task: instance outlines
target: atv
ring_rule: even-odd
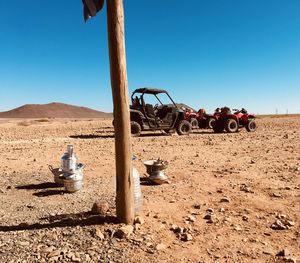
[[[187,120],[191,125],[193,129],[199,128],[197,118],[196,120],[197,115],[196,110],[189,106],[185,104],[181,103],[176,103],[177,107],[182,110],[184,111],[185,120]]]
[[[153,131],[160,130],[164,131],[168,133],[175,130],[180,135],[187,135],[191,133],[192,127],[190,123],[185,119],[185,115],[184,111],[179,108],[170,96],[167,91],[162,89],[146,88],[140,88],[135,90],[132,94],[131,99],[132,104],[130,106],[131,133],[133,137],[139,137],[142,131]],[[166,100],[168,103],[173,102],[170,104],[164,103]],[[156,104],[153,106],[154,102]]]
[[[196,117],[199,127],[199,128],[204,129],[213,129],[213,126],[215,121],[217,117],[217,116],[209,114],[206,113],[205,109],[199,109],[199,111],[197,113]]]
[[[253,132],[256,130],[257,126],[255,120],[255,116],[252,114],[248,114],[248,113],[243,107],[241,110],[235,109],[233,109],[234,113],[232,113],[230,109],[227,107],[222,107],[217,115],[216,113],[216,119],[214,124],[213,127],[214,132],[220,133],[224,131],[224,128],[227,132],[231,133],[238,132],[239,128],[241,128],[245,127],[248,132]]]

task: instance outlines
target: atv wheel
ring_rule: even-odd
[[[228,119],[225,123],[225,130],[230,133],[233,133],[238,131],[238,124],[236,120],[232,119]]]
[[[141,128],[140,124],[134,121],[131,121],[131,133],[132,137],[139,137],[141,133]]]
[[[215,123],[216,119],[215,121],[215,118],[209,118],[207,122],[207,128],[212,129],[213,129],[213,127]]]
[[[222,133],[224,129],[223,121],[215,121],[213,127],[212,127],[215,133]]]
[[[246,125],[246,130],[249,132],[254,132],[256,130],[257,126],[255,121],[254,120],[250,120]]]
[[[190,133],[192,130],[192,126],[188,121],[184,120],[180,121],[176,128],[177,133],[180,135],[186,135],[190,134]]]
[[[191,118],[190,121],[190,123],[193,129],[195,129],[199,127],[198,122],[199,121],[195,118]]]

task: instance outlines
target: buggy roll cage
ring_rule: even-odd
[[[133,101],[134,97],[134,95],[138,93],[141,94],[141,101],[142,105],[145,105],[144,98],[144,94],[150,94],[155,96],[158,101],[159,101],[161,105],[164,105],[161,101],[157,95],[161,93],[165,93],[172,102],[177,109],[178,107],[171,97],[170,96],[166,90],[153,88],[138,88],[132,93],[131,97],[131,101]]]

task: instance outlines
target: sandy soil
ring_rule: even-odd
[[[215,134],[209,130],[197,130],[189,136],[165,135],[158,132],[144,135],[139,138],[132,138],[133,152],[139,159],[133,162],[145,180],[145,168],[142,161],[159,157],[170,162],[168,173],[170,184],[150,185],[143,180],[141,187],[144,199],[141,215],[143,223],[135,225],[133,232],[128,238],[117,238],[116,234],[121,226],[115,222],[114,136],[110,120],[52,120],[0,120],[0,197],[0,262],[296,262],[300,257],[300,116],[278,118],[266,117],[257,120],[259,127],[255,133],[247,133],[244,129],[235,134]],[[79,161],[86,164],[83,190],[70,195],[53,183],[53,177],[48,168],[49,164],[58,167],[61,156],[69,143],[74,144]],[[96,216],[89,213],[94,201],[105,201],[111,207],[105,216]]]

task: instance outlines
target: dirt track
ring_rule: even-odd
[[[189,136],[169,136],[158,133],[147,134],[139,138],[132,138],[133,152],[138,158],[134,164],[144,178],[145,169],[141,161],[159,157],[169,161],[170,165],[168,172],[170,183],[158,186],[143,184],[144,205],[141,215],[145,222],[141,225],[136,225],[134,232],[128,239],[117,239],[114,233],[121,226],[114,223],[115,208],[114,141],[111,120],[9,120],[0,120],[0,194],[1,198],[0,215],[0,254],[1,262],[183,262],[283,262],[300,258],[300,116],[275,118],[265,117],[257,120],[259,127],[256,133],[248,133],[244,130],[235,134],[215,134],[208,130],[198,130]],[[79,161],[86,164],[84,189],[74,194],[68,194],[53,184],[53,178],[48,168],[48,164],[58,167],[60,157],[69,143],[74,144]],[[96,200],[105,200],[112,207],[105,218],[92,216],[89,211]],[[286,230],[275,230],[270,227],[278,220],[282,223]],[[275,255],[283,249],[288,250],[290,255],[280,257]],[[208,210],[213,211],[211,219],[204,219]]]

